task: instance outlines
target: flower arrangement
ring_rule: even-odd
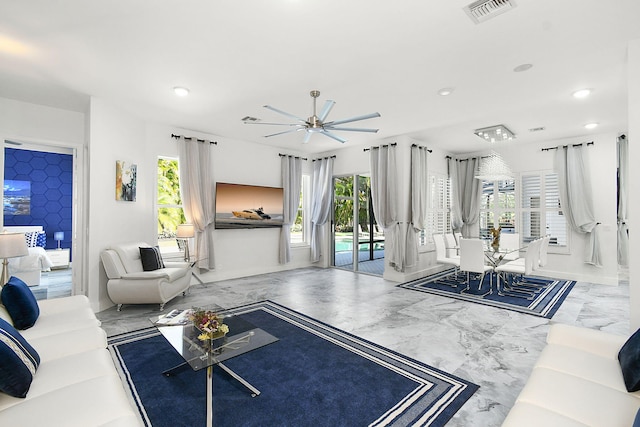
[[[196,308],[191,310],[189,315],[189,319],[197,329],[201,332],[198,337],[201,341],[204,341],[223,336],[230,331],[227,325],[223,323],[222,318],[213,311]]]

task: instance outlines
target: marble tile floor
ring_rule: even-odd
[[[481,386],[476,393],[446,425],[454,427],[500,426],[529,375],[533,365],[544,345],[549,325],[558,322],[599,329],[622,335],[629,334],[629,282],[622,274],[617,287],[578,282],[552,320],[546,319],[396,287],[396,283],[375,276],[334,269],[305,268],[289,271],[195,285],[186,296],[179,296],[166,305],[165,310],[203,306],[230,307],[268,299],[386,347],[466,379]],[[158,314],[158,305],[127,305],[120,313],[113,307],[97,314],[108,334],[112,335],[150,326],[148,318]]]
[[[66,269],[58,269],[47,272],[42,272],[41,275],[40,285],[31,287],[30,288],[38,300],[43,299],[49,299],[70,296],[72,293],[72,268]]]

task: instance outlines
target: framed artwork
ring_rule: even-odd
[[[30,215],[31,181],[15,180],[4,180],[4,215]]]
[[[116,200],[121,201],[136,201],[136,189],[137,165],[125,162],[126,161],[116,161]]]

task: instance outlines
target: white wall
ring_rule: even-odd
[[[640,140],[640,39],[629,43],[628,56],[628,121],[629,127],[627,135],[629,139],[629,179],[630,183],[629,196],[629,205],[630,251],[629,255],[630,259],[629,273],[630,291],[630,317],[631,333],[640,327],[640,266],[634,262],[640,260],[640,239],[634,238],[639,235],[635,228],[640,222],[640,188],[638,184],[640,180],[640,168],[634,166],[640,162],[640,148],[635,140]]]
[[[91,301],[94,310],[99,311],[113,305],[106,292],[106,276],[100,262],[100,252],[115,242],[154,242],[156,238],[154,218],[155,178],[157,171],[157,163],[147,149],[145,126],[143,122],[116,108],[103,99],[92,97],[90,104],[89,133],[89,179],[88,210],[87,259],[87,295]],[[117,159],[137,165],[137,195],[135,202],[115,201],[115,167]]]

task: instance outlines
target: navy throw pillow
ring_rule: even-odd
[[[20,330],[27,329],[33,326],[37,320],[39,315],[39,307],[36,298],[26,284],[17,277],[11,276],[8,282],[2,288],[0,295],[0,300],[10,314],[14,327]]]
[[[632,392],[640,390],[640,328],[627,340],[618,353],[618,357],[627,391]]]
[[[165,267],[158,247],[140,247],[139,249],[144,272],[145,271],[151,271],[160,269]]]
[[[7,322],[0,318],[0,391],[15,397],[22,398],[26,397],[36,371],[40,362],[40,358],[37,352],[31,347],[20,333]]]

